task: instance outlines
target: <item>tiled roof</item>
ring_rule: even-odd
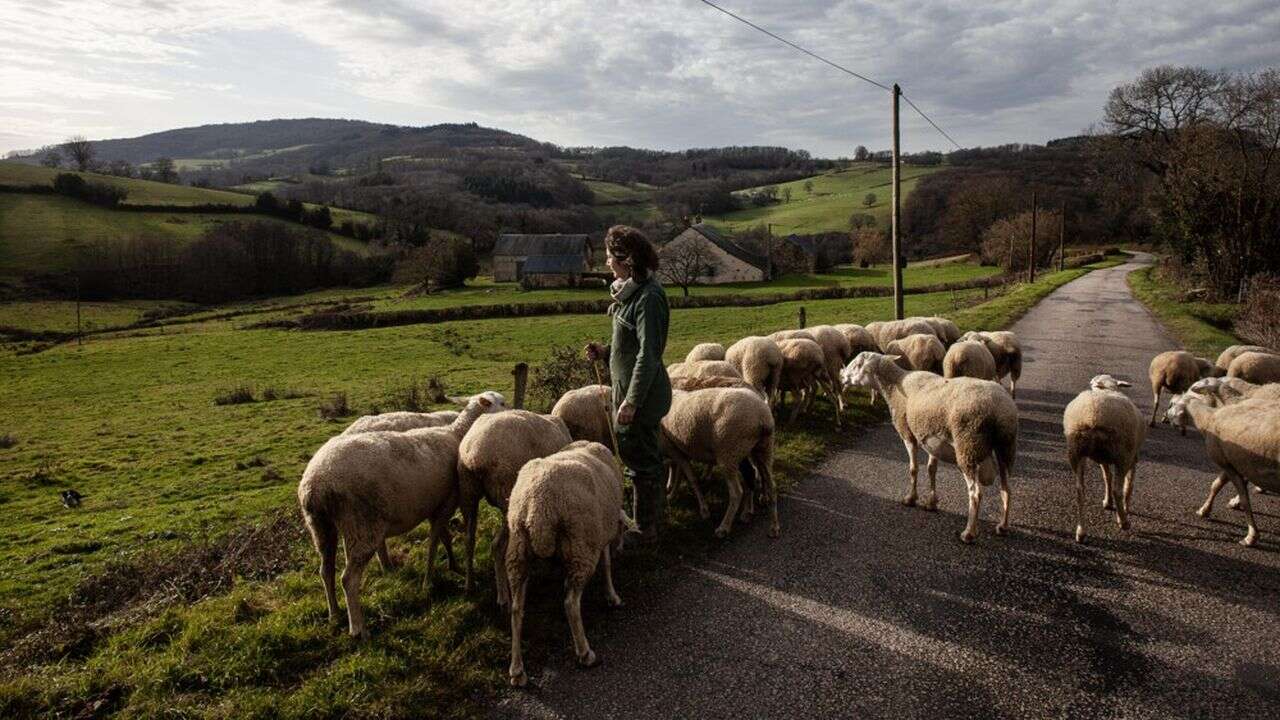
[[[567,255],[580,254],[590,248],[589,236],[585,234],[501,234],[495,244],[493,252],[495,256],[508,255],[528,256],[543,255]]]

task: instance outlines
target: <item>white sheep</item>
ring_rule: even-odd
[[[702,360],[668,364],[667,371],[669,378],[680,377],[701,377],[712,376],[738,378],[742,378],[741,373],[734,364],[723,360]]]
[[[700,360],[726,360],[726,349],[721,343],[700,343],[692,348],[685,358],[685,362],[692,362]]]
[[[594,441],[612,447],[612,433],[613,413],[611,409],[611,390],[610,386],[597,384],[566,391],[552,408],[551,414],[562,419],[565,423],[573,439]]]
[[[807,411],[812,404],[817,387],[828,384],[824,355],[820,346],[813,340],[805,338],[794,338],[778,342],[784,361],[778,388],[781,405],[785,405],[785,392],[790,391],[796,399],[788,423],[793,422],[800,412]],[[827,386],[828,393],[833,397],[838,393],[835,389]],[[836,421],[840,425],[840,418],[837,412]]]
[[[424,520],[430,520],[430,539],[427,556],[426,583],[430,588],[437,542],[444,538],[448,549],[447,523],[457,505],[456,467],[459,443],[479,416],[505,408],[505,399],[497,392],[485,392],[472,398],[456,420],[449,426],[396,432],[386,431],[336,436],[324,444],[310,459],[298,487],[298,496],[305,522],[321,559],[321,574],[331,621],[339,621],[334,579],[337,544],[340,537],[345,545],[346,565],[342,579],[351,635],[363,639],[368,635],[358,595],[365,568],[375,553],[387,564],[385,538],[409,532]]]
[[[449,410],[426,413],[401,411],[359,417],[341,433],[347,435],[379,431],[397,431],[401,432],[413,429],[432,427],[442,427],[450,424],[460,415],[458,411]]]
[[[832,326],[844,335],[850,346],[850,358],[864,351],[879,351],[879,347],[875,338],[867,328],[856,324],[837,324]]]
[[[527,682],[521,650],[522,632],[529,566],[534,557],[547,558],[558,557],[565,569],[565,610],[578,663],[586,668],[599,663],[587,640],[581,618],[581,597],[598,564],[603,563],[606,598],[611,606],[623,605],[612,581],[611,545],[621,546],[621,539],[630,522],[623,511],[623,477],[608,448],[600,444],[579,441],[548,457],[530,461],[520,471],[510,499],[506,522],[509,541],[505,556],[506,571],[511,583],[510,611],[512,634],[509,676],[512,686],[524,686]]]
[[[978,340],[985,344],[995,360],[998,379],[1002,379],[1007,375],[1010,379],[1010,395],[1016,399],[1016,384],[1021,375],[1023,360],[1021,347],[1016,334],[1011,331],[969,331],[960,337],[961,341]]]
[[[1255,384],[1280,383],[1280,355],[1261,352],[1246,352],[1232,360],[1227,373],[1227,377],[1239,378]]]
[[[843,334],[830,325],[821,325],[808,328],[777,331],[769,336],[776,341],[791,339],[810,339],[817,343],[823,354],[823,366],[826,377],[821,386],[830,396],[836,410],[837,426],[840,426],[844,404],[842,394],[836,391],[839,387],[839,372],[850,356],[850,346]]]
[[[482,497],[504,516],[510,494],[520,470],[528,461],[553,454],[574,441],[563,418],[552,415],[544,416],[521,409],[479,418],[459,445],[457,465],[460,507],[466,528],[466,592],[471,592],[479,503]],[[495,586],[498,605],[506,607],[508,599],[508,588],[502,561],[507,543],[505,522],[491,541],[491,557],[495,559]]]
[[[1089,460],[1099,464],[1104,482],[1104,507],[1114,507],[1119,528],[1129,529],[1128,511],[1136,470],[1139,450],[1145,438],[1146,428],[1141,415],[1132,401],[1118,390],[1131,384],[1108,375],[1098,375],[1091,382],[1091,388],[1082,392],[1067,405],[1063,417],[1068,462],[1077,481],[1077,498],[1078,520],[1075,537],[1077,542],[1084,542],[1085,471]],[[1123,489],[1119,486],[1123,477]]]
[[[1153,397],[1153,408],[1149,425],[1154,426],[1158,414],[1161,392],[1166,389],[1175,394],[1186,392],[1195,381],[1212,375],[1214,366],[1211,362],[1204,358],[1197,357],[1186,351],[1168,351],[1159,354],[1151,360],[1148,375]]]
[[[920,318],[907,318],[907,319],[868,324],[866,327],[870,330],[874,324],[876,328],[875,335],[879,349],[884,352],[890,342],[915,334],[928,334],[937,335],[933,325]]]
[[[944,317],[938,316],[929,316],[917,318],[926,322],[933,328],[935,333],[943,344],[948,347],[958,341],[962,333],[954,322]]]
[[[1210,377],[1199,380],[1190,387],[1188,392],[1205,396],[1214,407],[1233,404],[1252,399],[1280,402],[1280,383],[1255,384],[1239,378],[1227,377]],[[1238,495],[1229,500],[1228,506],[1232,509],[1238,509],[1241,501]],[[1255,486],[1254,490],[1258,492],[1266,492]]]
[[[743,486],[738,465],[748,459],[756,470],[757,481],[770,510],[770,537],[780,536],[776,496],[772,475],[774,420],[767,401],[750,389],[714,388],[690,392],[674,391],[671,409],[661,422],[661,442],[665,455],[673,463],[669,473],[668,494],[674,490],[678,475],[684,475],[694,492],[702,518],[709,518],[709,511],[689,463],[698,462],[720,467],[725,475],[728,492],[728,505],[715,535],[724,538],[731,529],[734,516],[741,506],[743,519],[748,520],[754,511],[754,497],[749,491],[743,503]]]
[[[948,378],[957,377],[971,377],[985,380],[999,381],[994,357],[985,343],[976,340],[956,341],[947,350],[942,363],[943,375]]]
[[[1009,475],[1015,458],[1018,426],[1017,408],[1010,396],[998,383],[971,378],[943,378],[928,372],[902,370],[892,357],[863,351],[842,372],[842,382],[847,386],[873,387],[884,394],[891,410],[893,423],[908,452],[911,484],[903,503],[908,506],[915,505],[918,468],[915,449],[921,444],[929,455],[928,468],[931,493],[921,506],[928,510],[937,509],[936,471],[939,458],[958,465],[968,487],[969,511],[967,524],[959,539],[968,544],[975,539],[982,486],[992,484],[998,473],[1002,503],[1002,516],[995,533],[1002,535],[1008,530],[1010,503]]]
[[[772,401],[777,391],[783,366],[783,356],[776,342],[769,338],[761,336],[750,336],[741,339],[729,347],[726,352],[726,360],[734,365],[743,378]]]
[[[1219,355],[1214,365],[1218,370],[1217,376],[1222,376],[1226,374],[1230,367],[1231,362],[1237,357],[1247,352],[1260,352],[1264,353],[1275,354],[1275,351],[1265,347],[1256,345],[1232,345],[1223,350]]]
[[[1175,426],[1184,427],[1190,423],[1200,430],[1205,441],[1207,456],[1222,470],[1211,485],[1208,497],[1196,513],[1201,517],[1209,517],[1215,497],[1228,480],[1234,484],[1247,519],[1248,532],[1240,544],[1251,548],[1257,541],[1257,530],[1250,503],[1248,484],[1253,484],[1269,492],[1280,492],[1280,404],[1266,400],[1251,400],[1216,408],[1203,396],[1190,392],[1172,397],[1166,416]]]
[[[920,370],[941,374],[943,370],[943,362],[947,351],[941,342],[934,334],[917,333],[887,343],[885,354],[899,356],[898,364],[907,370]]]

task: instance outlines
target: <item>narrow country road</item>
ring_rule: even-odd
[[[662,591],[627,595],[625,557],[615,567],[627,608],[606,615],[594,580],[585,614],[588,637],[604,665],[587,671],[575,668],[563,617],[545,615],[526,622],[557,622],[560,647],[544,650],[530,666],[530,689],[506,694],[495,712],[501,717],[569,718],[958,717],[1061,718],[1280,717],[1280,497],[1253,496],[1261,537],[1257,549],[1242,548],[1243,517],[1225,506],[1230,492],[1221,493],[1211,521],[1194,516],[1213,475],[1196,432],[1183,438],[1165,424],[1151,430],[1141,455],[1133,501],[1132,532],[1121,532],[1101,506],[1101,481],[1092,469],[1087,545],[1074,544],[1075,488],[1065,461],[1060,415],[1067,402],[1099,372],[1133,381],[1130,395],[1144,412],[1151,412],[1146,367],[1153,354],[1177,346],[1129,292],[1124,276],[1151,258],[1141,256],[1124,266],[1091,273],[1052,294],[1015,325],[1027,358],[1017,400],[1021,418],[1011,536],[993,535],[999,493],[984,492],[981,536],[973,547],[958,542],[966,505],[962,478],[952,465],[940,469],[938,512],[901,506],[907,482],[905,451],[887,423],[856,434],[781,502],[783,538],[771,541],[758,520],[700,565],[678,567]]]

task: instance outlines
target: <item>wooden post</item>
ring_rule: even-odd
[[[1060,221],[1060,231],[1059,254],[1059,272],[1065,270],[1065,202],[1061,204]]]
[[[895,319],[904,319],[902,264],[902,251],[900,233],[900,138],[899,115],[899,99],[901,92],[899,85],[895,83],[892,89],[892,191],[891,232],[893,263],[893,280]]]
[[[801,306],[798,311],[798,325],[800,329],[804,329],[806,326],[806,311],[804,306]]]
[[[1030,244],[1028,260],[1028,282],[1034,282],[1035,278],[1036,253],[1037,229],[1037,194],[1033,189],[1032,196],[1032,204],[1031,225]]]
[[[766,274],[765,278],[766,282],[773,279],[772,253],[773,237],[772,229],[773,223],[767,223],[766,253]]]
[[[514,377],[514,386],[513,407],[516,409],[523,409],[526,393],[529,368],[528,364],[524,362],[520,362],[514,366],[512,373]]]
[[[75,278],[76,296],[76,310],[77,332],[77,345],[82,347],[83,341],[81,307],[81,281],[77,274]]]

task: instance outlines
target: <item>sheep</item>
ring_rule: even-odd
[[[783,356],[776,342],[769,338],[761,336],[750,336],[741,339],[729,347],[726,352],[726,360],[734,365],[743,378],[772,401],[778,387],[783,366]]]
[[[1215,406],[1226,405],[1250,399],[1264,399],[1280,401],[1280,383],[1256,384],[1237,377],[1210,377],[1199,380],[1191,385],[1187,391],[1206,396]]]
[[[1247,352],[1258,352],[1272,354],[1276,352],[1266,347],[1255,345],[1231,345],[1220,353],[1215,363],[1215,367],[1220,371],[1215,376],[1224,376],[1228,371],[1233,360],[1237,357]]]
[[[1068,462],[1077,481],[1077,498],[1078,520],[1075,535],[1076,543],[1084,542],[1085,469],[1087,460],[1099,463],[1104,483],[1104,507],[1114,507],[1119,528],[1129,530],[1128,508],[1135,476],[1139,450],[1145,438],[1146,430],[1142,416],[1132,401],[1118,389],[1131,384],[1108,375],[1098,375],[1091,382],[1091,388],[1081,392],[1066,407],[1063,417]],[[1123,491],[1118,483],[1123,477]]]
[[[839,373],[844,364],[851,358],[849,343],[842,333],[829,325],[820,325],[802,329],[778,331],[769,336],[777,341],[787,339],[810,339],[818,344],[823,353],[826,382],[823,386],[831,395],[831,399],[836,408],[837,426],[840,426],[844,406],[842,394],[834,391],[839,385]]]
[[[944,317],[938,316],[930,316],[917,318],[924,321],[930,325],[944,346],[949,347],[960,339],[961,333],[957,325],[952,321]]]
[[[850,346],[850,359],[862,351],[878,351],[879,347],[875,338],[867,328],[854,324],[837,324],[832,326],[844,335]]]
[[[1016,334],[1010,331],[970,331],[961,336],[961,341],[978,340],[985,344],[995,360],[998,382],[1006,376],[1010,377],[1010,396],[1016,398],[1016,384],[1021,375],[1022,365],[1022,351]]]
[[[908,451],[911,485],[903,505],[915,506],[917,473],[916,448],[922,444],[929,456],[928,466],[930,494],[921,506],[929,510],[937,509],[936,470],[939,458],[957,464],[965,478],[969,500],[968,521],[959,538],[970,544],[975,539],[982,486],[991,484],[998,473],[1002,503],[1002,516],[995,533],[1002,535],[1008,530],[1010,503],[1009,475],[1015,458],[1018,427],[1018,412],[1014,402],[998,383],[972,378],[943,378],[928,372],[902,370],[892,357],[863,351],[842,371],[842,382],[847,386],[874,387],[885,395],[891,411],[893,424]]]
[[[396,431],[401,432],[413,429],[429,427],[442,427],[450,424],[460,415],[458,411],[449,410],[428,413],[408,412],[401,411],[362,416],[345,429],[342,434],[347,435],[378,431]]]
[[[1280,383],[1280,355],[1260,352],[1246,352],[1233,359],[1227,372],[1227,377],[1242,379],[1255,384]]]
[[[581,597],[598,564],[602,562],[606,596],[610,607],[624,604],[612,584],[611,545],[621,549],[621,540],[630,523],[623,510],[623,477],[606,446],[596,443],[577,441],[547,458],[531,460],[520,471],[512,491],[505,525],[509,540],[504,559],[511,586],[510,614],[512,633],[509,678],[513,687],[527,684],[521,649],[522,631],[529,566],[534,556],[545,558],[558,557],[566,569],[564,606],[578,663],[585,668],[599,663],[586,638],[581,615]]]
[[[970,377],[993,381],[999,381],[994,357],[985,344],[976,340],[954,342],[947,350],[942,363],[944,377]]]
[[[1167,351],[1154,357],[1149,366],[1149,379],[1153,396],[1153,408],[1149,426],[1154,427],[1158,412],[1161,391],[1167,389],[1174,393],[1184,393],[1196,381],[1211,374],[1213,365],[1206,358],[1199,358],[1186,351]],[[1185,427],[1181,430],[1185,436]]]
[[[613,414],[612,409],[612,390],[609,386],[597,384],[567,391],[559,399],[551,410],[551,414],[562,419],[565,423],[573,440],[588,440],[611,446]]]
[[[744,460],[750,460],[759,479],[758,485],[770,509],[770,537],[779,537],[780,531],[772,469],[775,424],[768,402],[750,389],[714,388],[689,392],[675,390],[670,411],[662,420],[660,441],[665,454],[672,462],[668,480],[668,494],[674,490],[678,472],[686,477],[693,491],[703,519],[709,518],[709,512],[690,465],[694,461],[721,467],[726,477],[729,499],[723,519],[715,532],[716,537],[725,537],[731,529],[734,516],[741,506],[743,521],[748,520],[754,511],[754,500],[751,493],[746,493],[746,501],[742,504],[743,488],[738,465]]]
[[[692,362],[700,360],[725,360],[726,350],[722,344],[718,343],[701,343],[692,348],[685,358],[685,362]]]
[[[466,529],[466,571],[465,592],[471,592],[479,504],[481,496],[504,515],[519,470],[529,461],[553,454],[573,441],[567,425],[563,419],[554,415],[545,416],[522,410],[515,410],[478,419],[459,445],[457,464],[460,506]],[[507,543],[505,523],[498,531],[491,543],[491,554],[495,561],[495,580],[497,603],[505,608],[508,598],[508,587],[501,559]]]
[[[927,334],[919,333],[889,342],[886,347],[886,354],[899,356],[898,364],[908,370],[924,370],[937,374],[941,374],[943,367],[943,361],[947,351],[935,335],[931,333]]]
[[[715,376],[737,378],[742,378],[741,373],[734,364],[723,360],[703,360],[690,362],[674,363],[667,366],[667,373],[670,378],[687,376],[692,377]]]
[[[689,391],[712,388],[742,388],[751,390],[765,399],[764,392],[756,389],[753,385],[744,379],[720,376],[678,376],[671,379],[672,388],[680,390]]]
[[[1214,498],[1228,480],[1235,484],[1247,521],[1247,533],[1241,544],[1246,547],[1254,546],[1257,539],[1257,530],[1250,503],[1248,485],[1253,484],[1269,492],[1280,492],[1280,405],[1268,400],[1248,400],[1215,409],[1204,396],[1188,392],[1171,398],[1166,416],[1173,424],[1183,428],[1190,423],[1201,431],[1205,441],[1207,455],[1222,471],[1214,480],[1204,503],[1196,512],[1201,518],[1208,518]]]
[[[785,398],[785,392],[790,391],[796,396],[796,403],[787,422],[793,422],[799,413],[811,406],[816,387],[827,382],[825,358],[821,348],[814,340],[803,338],[783,340],[778,344],[784,360],[778,388],[780,398]],[[837,393],[833,388],[827,387],[833,398]],[[837,426],[841,422],[837,411]]]
[[[340,536],[345,544],[346,564],[342,579],[351,636],[367,640],[368,633],[359,599],[359,588],[368,562],[376,553],[385,567],[391,565],[385,543],[386,537],[404,534],[425,520],[430,520],[430,539],[427,557],[426,586],[431,587],[436,544],[443,538],[451,558],[446,524],[457,506],[456,467],[459,443],[481,414],[497,412],[506,406],[501,394],[489,391],[473,397],[455,421],[447,427],[414,429],[404,432],[381,431],[337,436],[326,442],[309,461],[298,487],[298,498],[307,527],[321,559],[321,573],[331,622],[339,621],[334,579],[337,544]]]
[[[884,322],[877,327],[876,338],[878,346],[881,352],[885,353],[888,343],[915,334],[927,334],[937,336],[933,326],[921,318],[909,318],[907,319]]]

